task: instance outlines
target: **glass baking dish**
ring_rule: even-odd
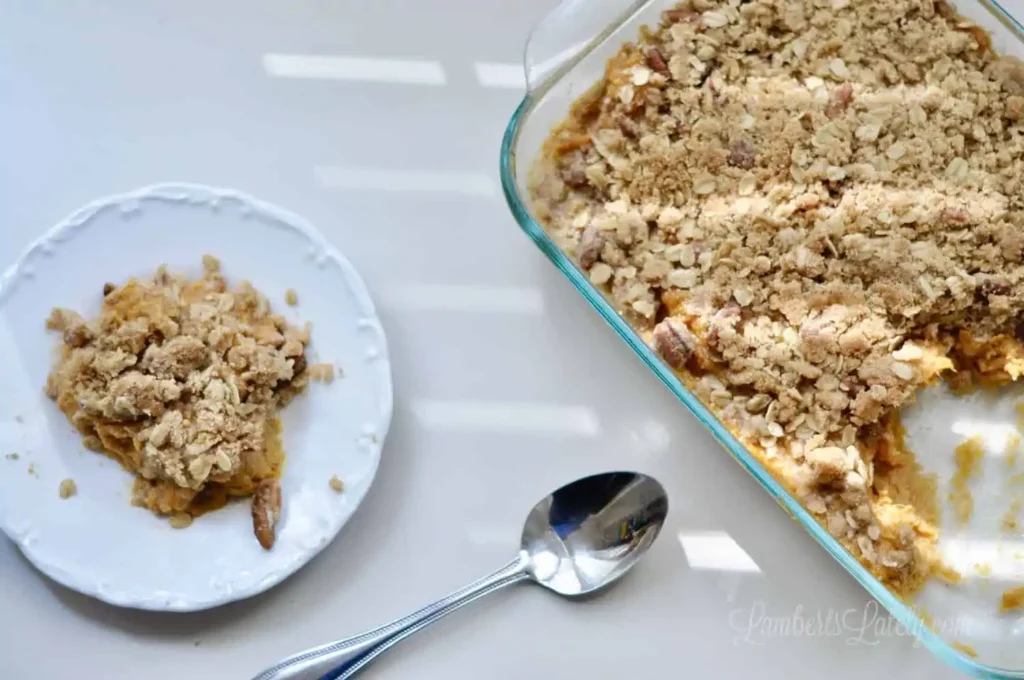
[[[503,188],[509,207],[523,230],[630,347],[767,492],[880,603],[904,629],[900,632],[911,634],[943,661],[963,672],[986,678],[1024,678],[1024,618],[1000,616],[973,601],[978,588],[947,592],[931,585],[911,605],[895,596],[840,545],[684,385],[639,336],[531,216],[527,194],[527,174],[552,128],[566,116],[571,104],[602,77],[606,62],[625,43],[636,39],[642,25],[656,25],[661,11],[675,4],[677,0],[566,0],[542,21],[529,38],[524,57],[527,92],[507,126],[501,148],[500,169]],[[1024,59],[1024,28],[1005,8],[989,0],[953,0],[958,13],[989,32],[996,52]],[[948,406],[932,400],[930,407],[942,418],[949,418]],[[1024,559],[1024,543],[1021,551],[1015,559]]]

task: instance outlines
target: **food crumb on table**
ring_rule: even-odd
[[[329,485],[331,489],[338,493],[342,493],[344,489],[344,484],[342,480],[336,476],[332,476],[329,481]]]
[[[72,479],[68,478],[61,481],[59,488],[59,494],[61,499],[68,499],[77,494],[77,487],[76,482]]]
[[[1002,592],[999,612],[1003,612],[1024,609],[1024,586],[1018,586]]]
[[[285,299],[286,303],[290,306],[297,306],[299,301],[297,292],[294,289],[290,288],[285,292]]]
[[[6,460],[16,461],[20,458],[19,454],[17,452],[13,452],[6,454]]]

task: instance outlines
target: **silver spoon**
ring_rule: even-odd
[[[413,614],[366,633],[305,651],[287,658],[256,676],[253,680],[344,680],[353,676],[386,650],[407,637],[464,605],[507,585],[525,580],[531,580],[561,595],[572,597],[590,594],[615,581],[630,569],[655,540],[667,516],[668,500],[663,487],[653,478],[638,473],[614,472],[585,477],[559,489],[539,502],[529,513],[523,529],[519,553],[512,562],[490,575]]]

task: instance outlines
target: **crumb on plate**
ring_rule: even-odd
[[[171,514],[169,521],[170,527],[177,529],[183,529],[189,527],[193,522],[193,518],[188,512],[176,512]]]
[[[297,292],[293,288],[288,288],[285,294],[285,300],[288,305],[293,307],[298,305],[299,301]]]
[[[59,495],[61,499],[68,499],[77,494],[77,487],[76,482],[72,479],[68,478],[61,481],[59,488]]]
[[[333,364],[329,363],[317,363],[309,366],[307,370],[311,379],[316,382],[328,384],[332,383],[335,378],[335,368]]]
[[[329,481],[329,485],[331,489],[338,493],[342,493],[344,489],[344,484],[342,480],[336,476],[332,476]]]

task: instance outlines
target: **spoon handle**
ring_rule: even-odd
[[[346,680],[368,665],[372,660],[395,644],[457,609],[504,586],[528,578],[526,558],[522,552],[516,559],[492,574],[410,615],[368,632],[308,650],[287,658],[256,676],[253,680]]]

